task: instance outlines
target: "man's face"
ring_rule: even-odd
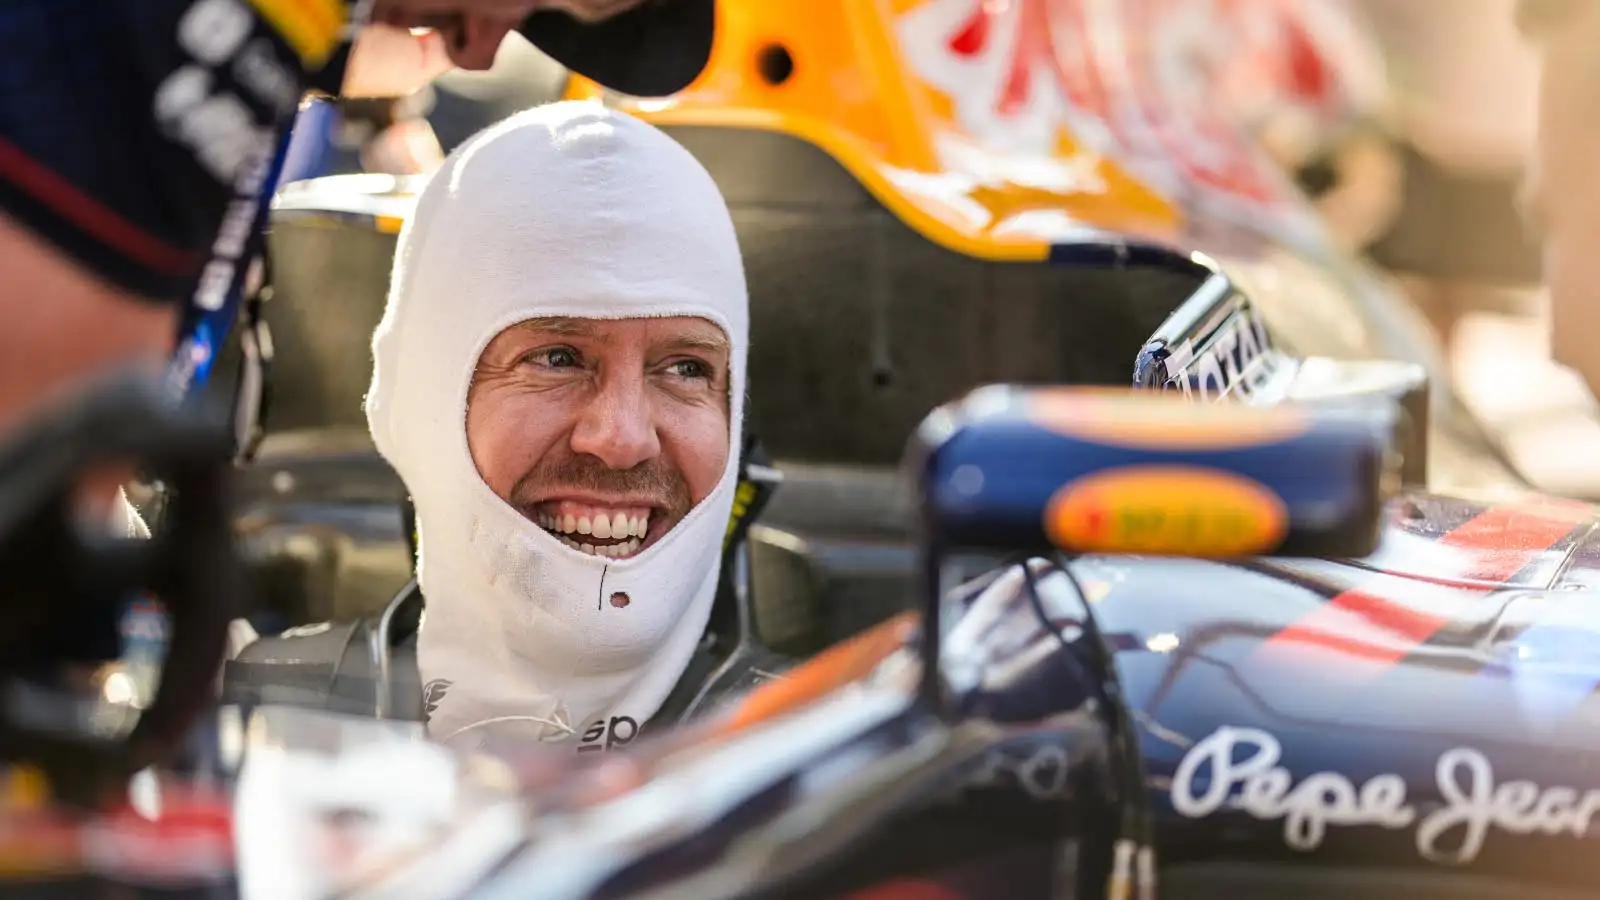
[[[665,535],[716,486],[729,456],[729,345],[723,331],[709,321],[691,317],[608,320],[542,318],[514,325],[495,337],[480,357],[469,394],[466,421],[469,448],[480,475],[496,495],[576,550],[613,558],[632,557]]]
[[[1550,291],[1554,326],[1552,348],[1558,360],[1585,369],[1596,355],[1589,349],[1600,314],[1600,215],[1600,128],[1600,4],[1591,0],[1531,0],[1520,5],[1519,18],[1524,31],[1541,51],[1538,140],[1525,182],[1523,199],[1530,224],[1543,243],[1545,279]]]
[[[453,62],[464,69],[481,70],[490,68],[502,40],[530,14],[541,9],[560,9],[581,20],[593,22],[603,20],[637,6],[643,0],[377,0],[373,9],[373,22],[400,27],[423,27],[436,29],[444,39]]]

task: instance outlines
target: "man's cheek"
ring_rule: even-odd
[[[681,440],[685,458],[679,461],[679,466],[689,486],[693,503],[698,504],[715,488],[726,466],[730,449],[730,438],[728,418],[721,410],[709,409],[692,416],[683,416],[675,423],[682,429]]]
[[[511,502],[510,495],[516,484],[550,448],[552,436],[546,428],[556,417],[553,411],[535,407],[526,397],[503,391],[485,391],[473,400],[466,417],[467,441],[473,462],[484,482],[502,499]]]

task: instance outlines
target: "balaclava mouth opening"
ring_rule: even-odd
[[[539,106],[490,127],[456,149],[427,185],[400,236],[386,310],[372,340],[376,367],[365,407],[375,444],[412,492],[418,524],[418,578],[428,606],[417,649],[431,737],[468,747],[572,739],[581,751],[625,744],[656,711],[688,664],[707,625],[719,574],[721,542],[735,491],[745,386],[748,304],[742,261],[727,206],[709,175],[688,151],[650,124],[590,101]],[[720,326],[730,343],[728,459],[715,488],[669,532],[636,556],[620,561],[571,549],[491,492],[472,460],[466,436],[466,402],[476,364],[488,343],[509,325],[542,317],[619,319],[696,316]],[[616,591],[629,594],[625,606],[606,602]]]

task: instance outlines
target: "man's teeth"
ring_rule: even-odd
[[[596,546],[588,543],[580,543],[564,535],[557,534],[558,540],[575,550],[588,554],[612,558],[626,558],[637,552],[641,544],[638,538],[628,540],[620,544]]]
[[[538,520],[540,525],[557,536],[562,542],[580,552],[613,558],[624,558],[637,552],[649,528],[649,512],[634,514],[622,511],[596,513],[592,516],[554,513],[541,514]],[[598,541],[616,540],[616,544],[599,544],[583,541],[575,536],[590,536]]]
[[[545,514],[540,516],[539,525],[556,533],[588,535],[602,539],[619,539],[631,537],[644,537],[648,531],[649,519],[648,513],[635,516],[619,512],[611,514],[601,513],[591,518],[587,516]]]

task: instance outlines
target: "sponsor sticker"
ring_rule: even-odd
[[[1044,526],[1047,537],[1058,546],[1074,552],[1169,554],[1202,557],[1233,557],[1265,554],[1282,541],[1288,530],[1288,514],[1284,503],[1276,494],[1258,482],[1227,472],[1191,466],[1132,466],[1099,472],[1076,480],[1057,490],[1045,508]]]
[[[1309,431],[1309,422],[1301,411],[1286,407],[1198,406],[1176,395],[1139,394],[1123,391],[1097,391],[1078,389],[1042,389],[1029,395],[1029,417],[1035,424],[1066,436],[1113,447],[1156,450],[1227,450],[1269,445],[1299,437]]]
[[[1247,306],[1234,313],[1219,329],[1207,336],[1198,349],[1193,338],[1186,338],[1175,346],[1167,348],[1169,355],[1166,361],[1168,376],[1163,388],[1181,392],[1186,399],[1214,402],[1229,399],[1249,399],[1257,392],[1262,381],[1271,375],[1282,359],[1273,344],[1265,322],[1253,308]]]
[[[1491,760],[1479,749],[1459,745],[1440,754],[1434,762],[1434,786],[1439,802],[1420,803],[1409,794],[1413,786],[1397,773],[1378,773],[1358,783],[1346,774],[1327,770],[1298,777],[1283,763],[1284,749],[1275,735],[1257,728],[1223,726],[1190,749],[1175,771],[1169,796],[1175,811],[1184,818],[1201,819],[1226,811],[1241,812],[1261,821],[1282,821],[1285,844],[1299,851],[1313,851],[1321,846],[1330,828],[1364,826],[1395,830],[1415,828],[1415,847],[1421,858],[1443,865],[1466,865],[1478,857],[1491,833],[1585,837],[1600,806],[1600,791],[1569,786],[1546,787],[1527,780],[1497,781]]]

